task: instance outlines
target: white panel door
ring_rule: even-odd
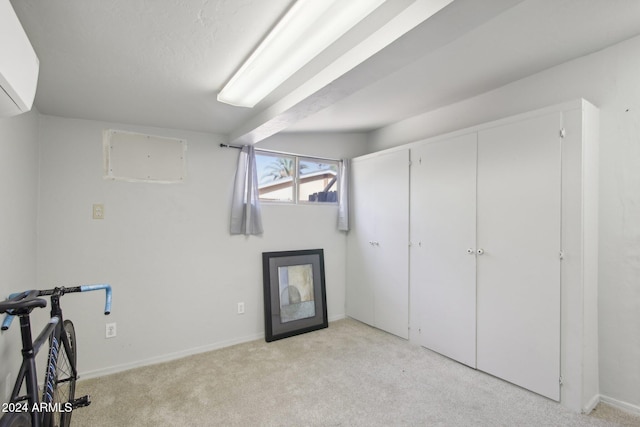
[[[384,154],[376,158],[374,176],[375,187],[372,195],[375,205],[375,229],[374,248],[376,255],[370,268],[373,275],[374,291],[374,315],[376,327],[406,339],[408,338],[409,306],[409,164],[409,150],[405,149]]]
[[[372,271],[374,248],[373,244],[375,233],[375,218],[373,214],[375,207],[375,193],[372,181],[375,176],[375,163],[370,159],[354,159],[351,164],[350,185],[350,228],[347,241],[347,272],[346,295],[346,314],[355,319],[374,326],[374,305],[372,281],[376,278]]]
[[[554,113],[481,131],[478,136],[477,246],[485,253],[477,256],[477,368],[555,400],[559,400],[560,352],[560,289],[561,160],[561,113]]]
[[[425,144],[412,150],[411,191],[411,281],[412,293],[417,299],[411,306],[417,312],[413,319],[419,319],[419,343],[425,347],[472,367],[476,366],[476,284],[475,255],[477,134],[473,133],[451,139]]]

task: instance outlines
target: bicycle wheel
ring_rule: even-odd
[[[0,418],[0,427],[32,427],[31,417],[28,413],[8,413]]]
[[[62,336],[59,348],[54,381],[53,384],[53,411],[50,416],[51,421],[49,425],[52,427],[67,427],[70,425],[72,405],[75,393],[76,377],[73,369],[76,365],[76,341],[75,330],[73,324],[70,320],[65,320],[63,324],[63,334],[65,334],[69,345],[67,351]]]

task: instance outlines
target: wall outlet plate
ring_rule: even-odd
[[[92,215],[93,219],[104,219],[104,205],[102,204],[93,204],[92,210],[93,214]]]
[[[116,329],[116,323],[107,323],[106,326],[105,337],[107,338],[111,338],[115,337],[117,332]]]

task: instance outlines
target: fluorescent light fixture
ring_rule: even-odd
[[[253,107],[276,88],[383,3],[386,0],[298,0],[289,10],[218,94],[217,101],[236,106]]]

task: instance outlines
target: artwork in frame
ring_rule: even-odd
[[[270,252],[263,253],[263,273],[265,316],[265,340],[269,342],[328,327],[323,253],[322,249]]]

